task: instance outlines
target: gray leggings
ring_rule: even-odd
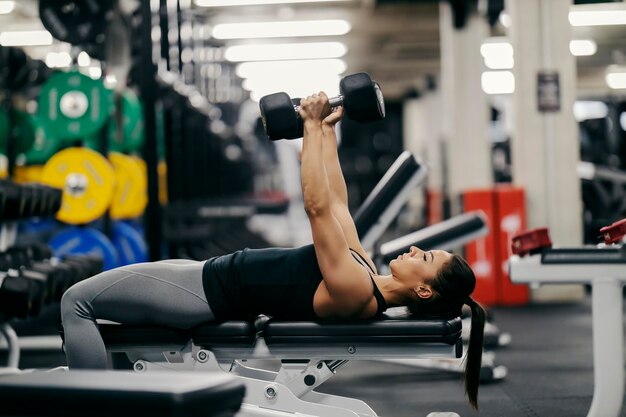
[[[107,369],[107,357],[104,343],[97,326],[96,319],[102,319],[127,324],[152,324],[185,329],[215,319],[205,295],[202,283],[202,270],[205,262],[186,260],[170,260],[158,262],[134,264],[107,271],[76,284],[66,291],[61,301],[61,312],[65,338],[65,350],[69,369]]]

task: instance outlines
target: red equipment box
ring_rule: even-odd
[[[600,232],[604,240],[606,245],[621,242],[623,238],[626,234],[626,219],[624,219],[602,228],[601,227]]]
[[[552,242],[549,236],[549,232],[547,228],[538,228],[531,230],[516,234],[512,239],[511,244],[512,253],[518,255],[523,256],[527,254],[532,254],[538,252],[544,248],[552,248]]]

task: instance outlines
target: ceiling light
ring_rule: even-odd
[[[351,27],[350,23],[345,20],[309,20],[307,21],[258,22],[246,23],[239,23],[219,24],[213,29],[212,36],[217,39],[242,39],[247,38],[251,39],[264,38],[289,37],[320,36],[344,35],[350,31]]]
[[[592,40],[572,40],[569,45],[570,51],[574,56],[589,56],[594,55],[597,51],[597,43]]]
[[[583,101],[579,100],[574,102],[573,108],[573,112],[575,120],[579,122],[590,119],[598,119],[605,118],[608,114],[608,108],[607,104],[601,101]]]
[[[612,89],[626,89],[626,72],[612,72],[607,74],[606,75],[606,82],[608,86]]]
[[[68,67],[72,64],[72,59],[69,53],[65,52],[49,52],[46,56],[45,60],[45,64],[50,68],[63,68]]]
[[[91,59],[89,55],[84,51],[80,52],[77,58],[77,62],[79,66],[89,66],[91,62]]]
[[[101,78],[102,74],[102,71],[100,67],[88,67],[88,75],[93,79],[97,79]]]
[[[242,87],[251,92],[251,95],[259,98],[266,95],[278,92],[285,92],[293,98],[302,98],[323,90],[330,98],[339,94],[339,85],[340,77],[336,75],[322,74],[315,78],[313,78],[308,81],[301,78],[294,74],[293,78],[287,79],[282,78],[250,79],[244,80]]]
[[[485,64],[489,69],[508,69],[513,68],[514,64],[513,52],[513,48],[510,42],[501,39],[504,38],[490,38],[481,45],[480,50],[482,56],[483,56]]]
[[[194,2],[196,6],[205,7],[225,7],[230,6],[253,5],[285,4],[288,3],[308,3],[325,2],[329,2],[352,1],[350,0],[195,0]]]
[[[515,88],[515,79],[513,73],[509,71],[487,71],[482,73],[481,78],[481,84],[483,91],[487,94],[510,94],[514,92]]]
[[[15,6],[15,2],[13,1],[0,1],[0,14],[8,14],[10,13],[14,10]]]
[[[616,25],[626,25],[626,10],[588,10],[582,11],[569,11],[569,21],[572,26],[593,26]]]
[[[225,59],[232,62],[255,61],[282,60],[305,59],[340,58],[347,52],[347,48],[343,43],[337,42],[319,42],[317,43],[300,43],[278,44],[260,44],[229,46],[225,51]]]
[[[300,73],[301,71],[322,72],[341,74],[345,72],[347,68],[345,62],[340,59],[321,59],[319,60],[303,60],[281,61],[267,61],[245,62],[241,63],[236,66],[236,75],[242,78],[248,78],[256,76],[260,74],[281,74]]]
[[[504,11],[502,12],[501,12],[499,17],[499,21],[505,28],[509,28],[511,25],[511,18],[509,14]]]
[[[28,46],[51,45],[53,41],[51,34],[47,31],[43,30],[38,30],[34,31],[26,31],[4,32],[0,32],[0,45],[5,46]]]

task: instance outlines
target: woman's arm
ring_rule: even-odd
[[[361,244],[353,219],[349,210],[347,189],[345,181],[338,156],[337,139],[335,130],[336,124],[343,117],[343,107],[340,107],[324,119],[322,123],[323,145],[323,156],[330,189],[331,208],[332,212],[341,226],[349,247],[359,253],[368,263],[373,271],[377,273],[375,265]]]
[[[351,256],[346,238],[340,224],[333,214],[331,206],[331,191],[323,157],[323,141],[322,122],[323,116],[329,114],[328,97],[322,92],[301,101],[300,114],[304,122],[304,134],[302,155],[301,178],[305,209],[311,225],[313,240],[318,263],[327,289],[334,303],[338,306],[337,315],[349,315],[358,313],[372,297],[371,288],[367,274]]]

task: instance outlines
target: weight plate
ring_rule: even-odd
[[[8,159],[6,155],[2,154],[0,154],[0,179],[7,179],[8,177]]]
[[[15,167],[13,178],[14,182],[19,183],[36,183],[40,182],[43,165],[20,165]]]
[[[94,40],[97,35],[104,33],[108,17],[107,15],[111,8],[111,1],[87,0],[39,0],[39,16],[44,26],[56,39],[76,45]]]
[[[41,140],[44,135],[44,131],[34,115],[18,110],[13,111],[13,117],[14,129],[12,138],[14,141],[14,149],[17,154],[24,153],[30,149],[38,138]]]
[[[35,132],[35,139],[32,144],[31,148],[24,152],[24,164],[29,165],[43,165],[58,151],[61,146],[61,142],[51,137],[44,132],[43,128],[38,128]]]
[[[109,159],[115,171],[116,183],[116,187],[110,209],[110,217],[115,220],[133,218],[141,216],[145,209],[147,202],[146,193],[147,187],[146,174],[145,170],[135,158],[116,152],[110,152]]]
[[[118,124],[115,117],[112,118],[109,127],[109,145],[111,151],[130,153],[141,151],[144,141],[143,109],[140,101],[133,91],[129,90],[125,90],[122,94],[121,100],[122,104],[122,121],[123,127],[121,132],[118,132]]]
[[[340,92],[344,98],[343,101],[348,117],[356,121],[361,123],[381,120],[385,118],[385,109],[383,96],[379,85],[371,79],[367,73],[357,73],[344,77],[340,82]]]
[[[260,100],[259,104],[263,125],[270,140],[289,139],[297,138],[299,128],[298,121],[298,115],[294,109],[292,100],[286,92],[280,92],[264,96]]]
[[[106,88],[101,80],[95,80],[76,71],[55,73],[44,85],[39,96],[38,112],[40,121],[45,130],[53,137],[70,140],[81,139],[93,134],[102,128],[111,113],[111,91]]]
[[[9,119],[8,112],[0,107],[0,151],[5,154],[7,146],[10,131],[9,126]]]
[[[69,254],[73,255],[88,254],[97,256],[104,260],[104,270],[112,269],[119,265],[119,259],[117,251],[111,241],[101,232],[93,228],[79,227],[70,227],[55,235],[49,243],[54,255],[58,257],[62,257]]]
[[[111,165],[103,156],[96,152],[85,148],[78,148],[74,147],[63,150],[54,155],[45,165],[42,173],[41,182],[56,188],[63,189],[63,197],[62,206],[57,215],[57,219],[63,222],[71,224],[84,224],[96,220],[104,214],[111,204],[115,188],[115,174]]]
[[[119,258],[119,266],[143,262],[146,262],[148,258],[147,250],[147,246],[143,237],[137,230],[130,225],[120,221],[118,221],[113,223],[113,236],[112,241],[117,251]]]

